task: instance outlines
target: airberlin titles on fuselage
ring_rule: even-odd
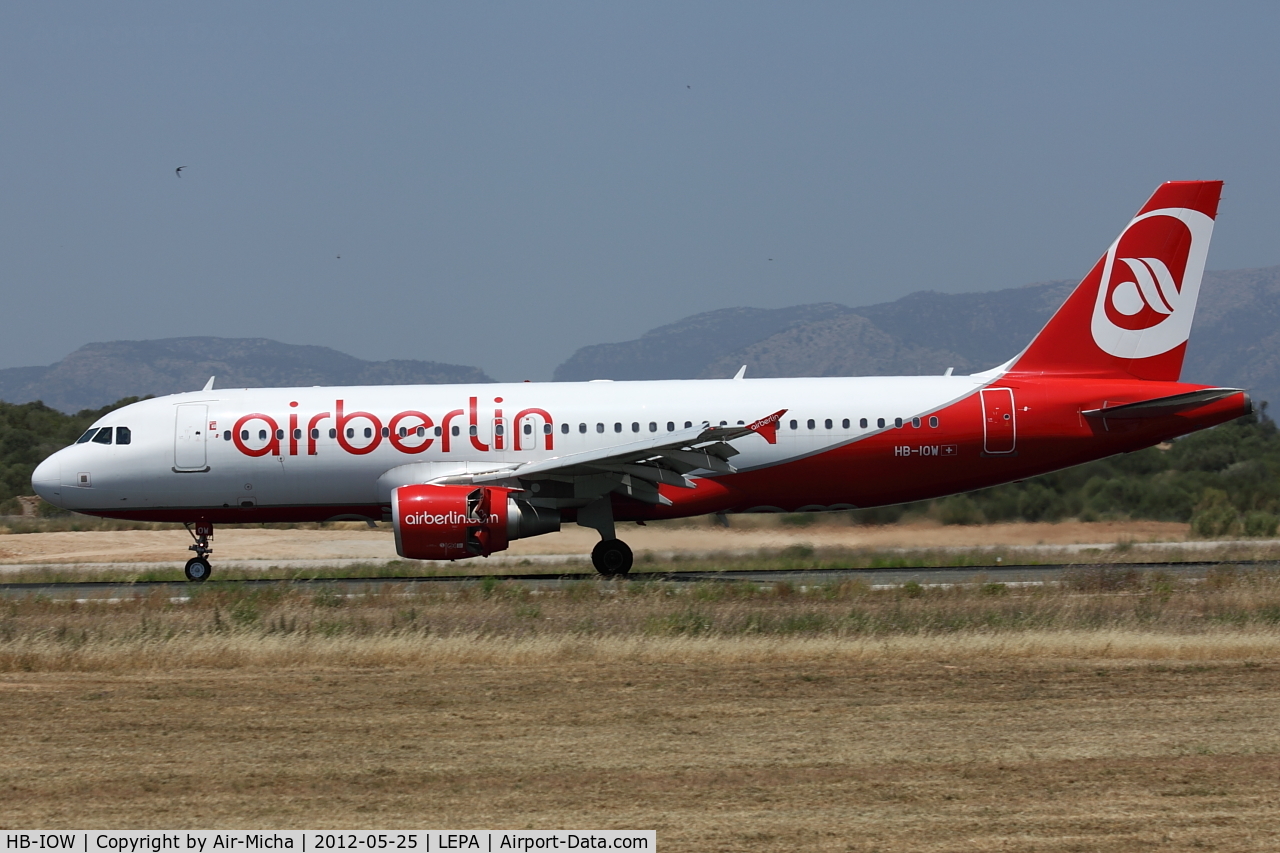
[[[440,453],[469,448],[481,452],[534,449],[540,435],[545,451],[554,449],[553,419],[548,411],[537,406],[520,409],[509,421],[517,427],[508,448],[502,396],[493,398],[495,408],[483,431],[491,437],[489,444],[482,440],[478,397],[469,397],[467,409],[454,409],[443,414],[438,423],[429,414],[416,410],[400,411],[384,421],[376,414],[365,411],[347,411],[344,399],[336,400],[332,411],[319,412],[303,418],[294,410],[287,415],[287,429],[271,414],[256,412],[238,417],[232,429],[223,431],[222,438],[233,442],[238,451],[247,456],[317,455],[321,436],[326,435],[348,454],[363,455],[375,451],[385,438],[396,450],[406,454],[422,453],[439,441]],[[529,435],[521,435],[520,424],[530,425]],[[217,421],[210,421],[209,430],[217,433]],[[458,422],[466,417],[465,435]],[[300,405],[294,400],[288,404],[292,410]],[[456,446],[464,437],[470,444]],[[537,422],[536,428],[526,418]]]

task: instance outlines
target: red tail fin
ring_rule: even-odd
[[[1126,375],[1148,380],[1177,381],[1180,374],[1222,186],[1222,181],[1187,181],[1163,183],[1034,340],[1013,363],[1011,372],[1108,377]]]

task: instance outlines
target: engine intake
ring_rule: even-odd
[[[392,490],[392,510],[397,552],[400,556],[412,559],[454,560],[486,555],[506,549],[511,540],[558,531],[560,526],[560,516],[557,510],[533,506],[512,496],[512,490],[507,488],[459,485],[409,485]]]

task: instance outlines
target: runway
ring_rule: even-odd
[[[36,596],[56,601],[119,600],[166,592],[174,598],[185,598],[202,589],[245,589],[282,586],[323,588],[351,596],[393,593],[410,595],[427,591],[448,591],[495,582],[518,584],[534,591],[559,591],[575,584],[594,583],[605,589],[631,583],[685,584],[708,583],[752,583],[764,586],[785,583],[800,589],[858,581],[874,589],[899,586],[912,582],[928,587],[981,583],[1000,583],[1008,585],[1039,585],[1059,582],[1072,575],[1096,574],[1106,579],[1130,573],[1160,572],[1191,580],[1203,579],[1211,570],[1233,568],[1257,572],[1280,568],[1280,560],[1238,561],[1083,563],[1048,565],[997,565],[954,567],[779,570],[702,572],[698,571],[634,572],[622,578],[605,579],[593,572],[559,574],[497,574],[485,577],[447,576],[365,578],[247,579],[195,584],[183,581],[153,581],[126,583],[112,581],[8,583],[0,584],[0,595],[9,599]]]

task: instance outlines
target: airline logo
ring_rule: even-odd
[[[1214,221],[1199,211],[1183,208],[1167,208],[1149,212],[1134,219],[1106,253],[1090,327],[1097,346],[1111,356],[1133,359],[1162,355],[1188,341]]]
[[[492,524],[497,524],[500,520],[496,514],[489,514],[487,522],[471,517],[464,513],[452,511],[446,513],[437,514],[423,513],[409,513],[404,516],[403,523],[407,525],[445,525],[454,526],[485,523]]]
[[[777,438],[777,424],[788,409],[783,409],[754,422],[748,425],[747,428],[760,435],[770,444],[776,444]]]

